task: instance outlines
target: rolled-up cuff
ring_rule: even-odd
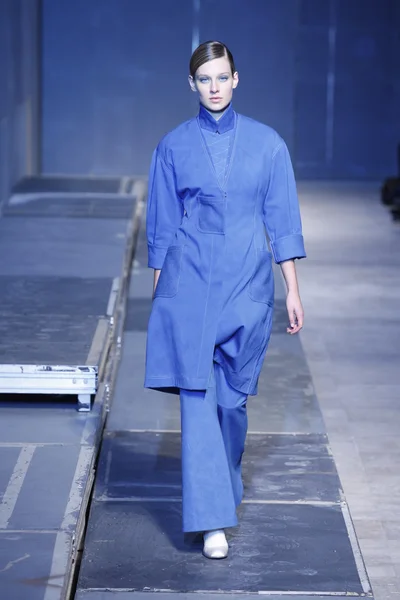
[[[155,245],[148,244],[148,267],[159,270],[162,268],[168,248],[168,247],[163,248],[154,246]]]
[[[303,235],[299,234],[293,234],[275,240],[273,243],[271,240],[271,250],[276,263],[280,263],[284,261],[298,258],[306,258]]]

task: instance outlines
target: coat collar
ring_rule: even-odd
[[[198,117],[200,124],[201,128],[208,130],[213,132],[224,133],[234,128],[235,122],[235,114],[231,102],[222,116],[218,121],[205,109],[203,105],[200,104],[199,114]]]

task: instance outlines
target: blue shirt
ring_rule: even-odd
[[[232,144],[235,123],[234,112],[230,104],[218,121],[216,120],[211,113],[201,105],[199,115],[200,123],[204,137],[220,186],[223,186],[227,172]]]

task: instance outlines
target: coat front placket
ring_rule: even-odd
[[[223,183],[219,182],[217,173],[198,118],[196,119],[204,157],[213,176],[214,184],[214,191],[210,189],[212,195],[208,196],[203,195],[199,197],[199,227],[202,227],[202,239],[206,236],[210,237],[212,243],[203,245],[209,248],[209,266],[207,291],[204,308],[204,317],[199,348],[199,358],[197,376],[200,377],[202,373],[212,373],[213,360],[220,313],[224,297],[223,293],[226,255],[226,244],[227,224],[226,215],[229,204],[228,186],[236,149],[238,124],[237,114],[235,115],[234,130],[233,138],[230,145]],[[203,192],[209,192],[206,188]]]

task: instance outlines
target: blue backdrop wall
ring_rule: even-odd
[[[13,185],[24,175],[36,174],[39,169],[39,73],[39,37],[40,33],[39,0],[0,0],[0,164],[0,212],[2,203],[7,198]]]
[[[42,156],[44,172],[51,173],[114,175],[147,173],[151,152],[163,134],[196,112],[195,98],[187,86],[188,63],[193,44],[209,39],[220,39],[232,48],[240,76],[240,85],[235,94],[235,109],[275,127],[288,143],[298,178],[380,179],[396,170],[396,146],[400,138],[400,2],[392,0],[233,0],[86,0],[43,0]]]

